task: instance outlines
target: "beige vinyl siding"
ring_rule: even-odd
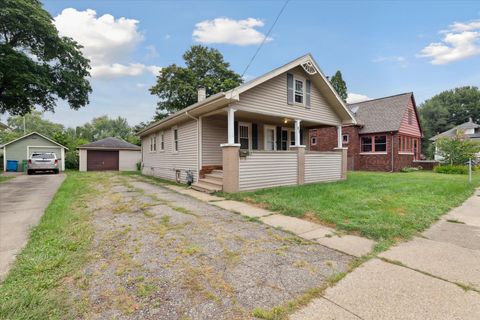
[[[287,185],[293,185],[297,184],[297,164],[298,160],[297,153],[293,151],[271,152],[263,152],[253,152],[245,158],[240,158],[239,169],[239,190],[248,190]]]
[[[311,97],[311,108],[297,105],[289,105],[287,102],[287,72],[276,77],[248,90],[240,95],[240,100],[232,105],[235,109],[244,111],[274,115],[281,117],[295,118],[333,125],[341,125],[341,120],[319,91],[314,85],[312,80]],[[300,66],[288,72],[299,78],[306,79],[309,77]]]
[[[309,183],[341,180],[341,169],[342,161],[340,152],[318,152],[310,151],[305,153],[305,183]]]
[[[81,172],[87,171],[87,150],[85,149],[80,149],[79,152],[79,171],[83,171]]]
[[[194,120],[177,125],[178,133],[178,142],[179,148],[178,152],[173,152],[173,132],[172,128],[163,130],[165,142],[165,150],[160,152],[159,143],[160,141],[158,137],[159,132],[153,133],[157,135],[157,152],[150,152],[150,139],[151,135],[144,136],[142,140],[143,164],[142,174],[151,175],[164,179],[175,180],[175,174],[176,170],[181,170],[181,181],[186,183],[186,171],[191,169],[196,179],[197,175],[197,147],[198,143],[197,122]]]
[[[228,138],[227,117],[207,117],[202,119],[202,166],[215,165],[222,165],[222,150],[219,144],[228,143]]]
[[[119,150],[119,171],[133,171],[137,170],[136,167],[137,162],[141,161],[141,153],[140,151],[130,150]]]

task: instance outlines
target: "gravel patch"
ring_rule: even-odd
[[[111,182],[104,185],[98,197],[89,204],[95,231],[91,263],[78,276],[73,291],[82,318],[107,319],[250,319],[254,308],[269,309],[296,298],[309,289],[322,286],[330,276],[347,270],[352,257],[311,242],[303,240],[291,234],[243,217],[212,205],[158,186],[117,175],[105,175]]]

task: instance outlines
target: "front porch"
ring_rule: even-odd
[[[325,124],[277,116],[252,113],[229,108],[216,113],[200,117],[199,122],[199,176],[193,186],[197,190],[208,192],[222,191],[227,192],[233,192],[279,186],[338,180],[345,178],[346,165],[346,149],[341,147],[341,126],[337,126],[340,148],[330,152],[311,151],[308,130]]]

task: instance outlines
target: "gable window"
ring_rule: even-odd
[[[179,148],[178,135],[178,128],[174,128],[173,131],[173,150],[174,152],[178,152]]]
[[[342,143],[344,144],[348,144],[349,142],[349,135],[347,134],[343,134],[342,137]]]
[[[382,136],[375,136],[375,143],[374,152],[386,152],[386,136],[384,135]]]
[[[303,81],[296,79],[295,80],[295,103],[304,105],[303,104],[304,102],[304,85]]]
[[[412,110],[408,110],[408,124],[411,125],[413,124],[413,114]]]
[[[362,137],[361,140],[361,152],[371,152],[373,151],[372,146],[372,137],[370,136],[366,136],[368,137]]]
[[[163,151],[164,151],[164,134],[163,130],[160,134],[160,150]]]

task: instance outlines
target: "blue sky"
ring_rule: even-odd
[[[352,96],[375,98],[410,91],[414,92],[418,103],[441,91],[463,85],[480,85],[480,2],[468,1],[437,2],[419,1],[301,1],[291,0],[263,48],[246,74],[248,78],[255,77],[308,52],[312,53],[326,75],[331,75],[340,68]],[[235,71],[242,72],[281,8],[283,1],[66,1],[44,1],[45,8],[56,18],[60,32],[72,36],[85,45],[95,67],[92,80],[93,92],[90,105],[78,111],[72,111],[61,101],[55,114],[47,113],[45,117],[68,126],[80,125],[102,114],[126,117],[131,125],[150,120],[156,109],[156,97],[149,95],[148,88],[155,83],[154,73],[164,66],[174,63],[182,64],[181,54],[192,45],[200,43],[218,48]]]

